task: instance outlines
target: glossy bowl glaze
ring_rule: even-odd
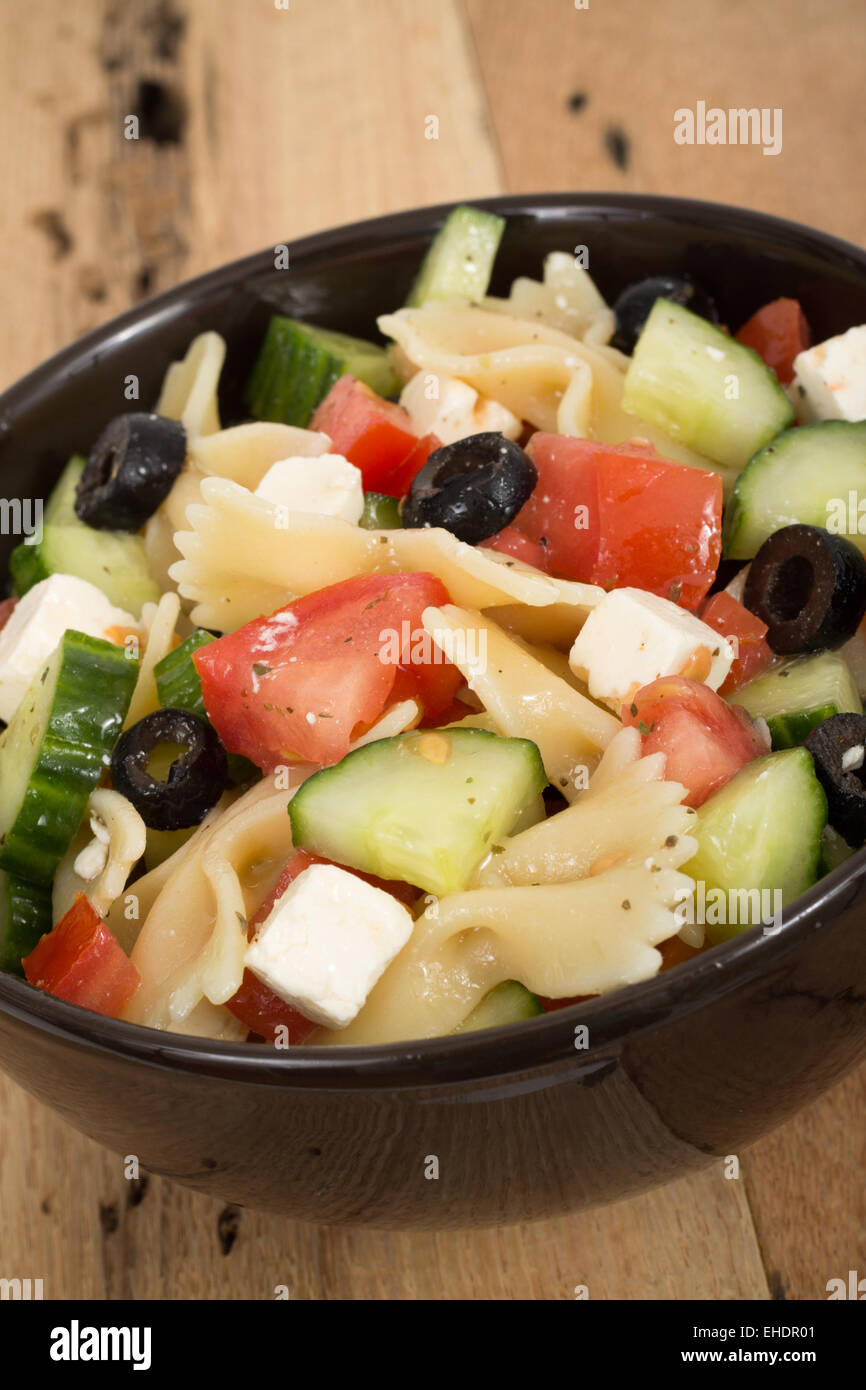
[[[646,983],[506,1029],[443,1040],[341,1050],[304,1048],[289,1052],[184,1038],[101,1018],[45,996],[17,979],[0,976],[0,1063],[16,1081],[78,1128],[120,1154],[136,1154],[144,1168],[228,1200],[317,1222],[436,1228],[515,1222],[618,1199],[740,1150],[836,1083],[866,1052],[866,852],[861,852],[798,901],[775,936],[752,929],[731,943]],[[290,270],[275,270],[272,250],[236,263],[145,303],[64,351],[0,397],[0,465],[7,493],[45,497],[70,452],[87,449],[109,416],[122,410],[124,378],[139,376],[142,402],[155,400],[165,367],[202,329],[217,329],[230,343],[221,396],[225,423],[241,417],[240,390],[271,310],[277,308],[351,332],[372,335],[377,315],[401,303],[426,245],[449,209],[435,206],[327,232],[290,243]],[[817,340],[866,320],[866,253],[818,232],[757,213],[686,200],[601,194],[519,196],[481,203],[509,217],[492,288],[502,293],[516,274],[536,274],[547,251],[587,246],[592,274],[609,300],[629,281],[651,272],[690,270],[713,294],[732,326],[769,299],[784,294],[800,299]],[[587,1025],[589,1047],[575,1047],[578,1024]]]

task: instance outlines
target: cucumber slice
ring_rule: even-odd
[[[406,302],[407,307],[418,307],[429,301],[467,300],[478,303],[487,292],[495,258],[505,226],[504,217],[467,205],[460,205],[452,210],[430,246]]]
[[[758,924],[765,912],[773,913],[779,901],[774,893],[779,890],[782,906],[787,906],[817,880],[823,830],[827,819],[827,802],[806,748],[794,748],[766,755],[747,764],[733,779],[708,799],[698,811],[696,825],[689,831],[698,840],[698,852],[681,870],[696,880],[706,893],[719,888],[726,896],[722,924],[710,920],[710,900],[707,904],[707,935],[714,944],[732,937]]]
[[[23,976],[21,961],[35,946],[42,935],[50,931],[52,926],[51,891],[49,886],[30,883],[0,870],[0,970]]]
[[[821,527],[845,535],[866,554],[866,534],[860,533],[857,500],[866,494],[866,422],[828,421],[787,430],[754,455],[738,479],[726,511],[723,540],[725,558],[750,559],[770,535],[787,525],[798,522]],[[856,501],[852,511],[850,504],[851,493]]]
[[[754,453],[794,421],[794,409],[775,375],[752,350],[740,344],[706,320],[669,300],[657,299],[637,343],[626,374],[622,402],[623,410],[660,427],[669,435],[722,466],[743,468]]]
[[[288,804],[294,844],[337,862],[386,879],[403,880],[437,895],[461,890],[497,838],[507,834],[547,783],[537,746],[528,740],[503,737],[474,728],[411,732],[365,745],[307,780]]]
[[[274,316],[271,320],[258,358],[247,386],[246,401],[254,418],[305,427],[314,411],[339,376],[349,373],[384,397],[400,391],[400,383],[386,349],[373,343],[286,317]]]
[[[34,679],[8,727],[0,737],[0,867],[35,883],[49,883],[83,817],[88,797],[108,763],[109,752],[120,733],[137,676],[138,663],[119,646],[68,629],[44,668]]]
[[[79,481],[86,463],[84,456],[76,455],[71,458],[64,469],[45,505],[43,520],[46,524],[59,525],[81,525],[75,511],[75,503]]]
[[[84,458],[74,457],[67,466],[45,507],[41,541],[32,545],[23,543],[14,549],[10,558],[10,569],[17,594],[21,596],[37,583],[55,573],[70,574],[89,581],[102,590],[113,604],[139,618],[144,602],[158,602],[160,590],[148,571],[143,538],[130,533],[98,530],[87,526],[76,517],[74,509],[75,491],[85,464]]]
[[[211,633],[198,628],[154,666],[154,676],[161,705],[167,708],[177,708],[207,718],[202,692],[200,678],[192,660],[192,653],[216,640]]]
[[[831,716],[840,713],[862,713],[862,703],[849,668],[843,658],[836,652],[825,652],[796,659],[757,677],[728,697],[729,703],[742,706],[754,718],[764,718],[768,724],[774,749],[791,748],[803,743],[813,728]]]
[[[855,849],[849,844],[835,828],[828,824],[824,829],[821,840],[821,849],[819,861],[819,877],[822,877],[846,861],[855,853]]]
[[[192,660],[193,652],[217,639],[208,632],[198,628],[154,666],[154,676],[161,705],[166,708],[180,709],[194,714],[210,723],[203,699],[200,678]],[[261,778],[261,770],[254,764],[240,754],[228,753],[227,760],[229,781],[235,786]]]
[[[487,994],[472,1011],[463,1023],[452,1031],[457,1034],[512,1024],[541,1014],[544,1010],[538,998],[517,981],[505,981]]]
[[[359,524],[362,528],[371,530],[384,529],[397,529],[402,527],[398,499],[390,496],[373,492],[365,493],[364,508]]]

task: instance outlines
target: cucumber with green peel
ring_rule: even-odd
[[[86,463],[84,456],[75,455],[68,462],[53,489],[45,505],[43,519],[46,524],[59,525],[71,525],[80,524],[75,509],[75,503],[78,485]]]
[[[726,559],[751,559],[769,535],[792,523],[805,523],[845,535],[866,554],[866,517],[859,518],[858,500],[866,498],[866,422],[830,420],[786,430],[756,453],[738,479],[726,511],[723,534],[723,552]]]
[[[406,307],[419,307],[430,301],[467,300],[479,303],[487,292],[497,251],[505,228],[505,218],[468,205],[460,205],[452,210],[431,244],[407,298]]]
[[[834,827],[828,824],[823,831],[821,842],[821,851],[819,861],[819,877],[823,877],[846,861],[854,854],[855,850]]]
[[[371,530],[386,529],[397,529],[402,527],[398,499],[387,495],[374,492],[366,492],[364,499],[364,509],[359,524],[362,528]]]
[[[119,646],[68,629],[47,663],[35,677],[14,716],[0,738],[0,866],[12,874],[37,883],[49,883],[85,813],[87,799],[108,764],[110,751],[119,736],[137,678],[138,662]]]
[[[485,995],[468,1016],[453,1032],[459,1034],[516,1023],[543,1013],[543,1008],[538,998],[517,981],[505,981]]]
[[[838,652],[825,652],[795,659],[760,675],[727,697],[729,703],[741,706],[754,718],[764,718],[768,725],[774,749],[792,748],[803,743],[812,729],[833,715],[841,713],[863,713],[862,703],[848,665]]]
[[[184,710],[210,722],[202,695],[201,680],[192,660],[193,652],[216,640],[212,634],[202,629],[197,629],[154,666],[154,676],[160,703],[163,707]],[[258,767],[240,754],[227,753],[228,779],[234,786],[260,779],[262,774]]]
[[[41,538],[36,544],[23,543],[12,551],[10,569],[17,595],[21,596],[36,584],[55,573],[69,574],[87,580],[103,591],[111,603],[138,618],[145,602],[159,601],[160,589],[149,573],[142,536],[135,534],[94,529],[79,520],[74,511],[75,490],[86,462],[82,457],[74,457],[67,465],[45,507]]]
[[[398,393],[401,385],[386,349],[373,343],[287,317],[273,315],[246,389],[246,399],[252,415],[258,419],[306,427],[316,407],[340,376],[349,373],[383,397]]]
[[[752,349],[743,346],[703,318],[669,300],[659,299],[654,305],[639,338],[625,376],[622,410],[659,427],[674,439],[724,467],[742,469],[755,452],[794,422],[794,409],[774,373]]]
[[[0,870],[0,970],[23,977],[22,959],[32,951],[42,935],[50,931],[52,927],[51,889],[48,885],[32,883]]]
[[[536,744],[521,738],[505,738],[479,729],[443,729],[411,732],[367,744],[307,780],[288,804],[294,845],[377,877],[404,881],[438,895],[463,889],[492,845],[508,833],[534,803],[547,781]]]
[[[681,870],[697,881],[699,893],[705,895],[708,937],[715,945],[748,929],[792,902],[817,880],[823,833],[827,820],[827,802],[807,749],[795,748],[768,754],[750,762],[700,807],[689,833],[698,841],[698,852]],[[710,897],[711,890],[720,890],[725,897],[720,909]]]
[[[194,652],[216,640],[212,634],[202,629],[197,629],[154,666],[154,677],[161,706],[168,708],[178,708],[206,719],[207,715],[202,694],[201,682],[192,660]]]

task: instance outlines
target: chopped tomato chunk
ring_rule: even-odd
[[[380,490],[387,495],[400,498],[407,494],[415,477],[427,463],[430,454],[441,447],[441,442],[435,434],[427,434],[415,443],[408,454],[387,476],[382,482]]]
[[[790,383],[794,375],[794,358],[811,345],[811,335],[808,323],[797,300],[780,297],[759,309],[739,330],[735,336],[737,341],[754,350],[777,375],[783,384]]]
[[[79,892],[73,905],[49,933],[45,934],[22,963],[26,977],[30,983],[61,999],[107,1016],[116,1017],[138,987],[140,980],[138,970],[128,958],[100,915],[86,896]]]
[[[18,601],[17,597],[12,597],[0,601],[0,631],[2,631],[10,617]]]
[[[752,679],[772,664],[775,656],[765,639],[768,629],[762,621],[729,594],[722,591],[711,596],[701,614],[702,621],[719,631],[733,644],[736,655],[730,670],[719,690],[722,695],[733,692]]]
[[[458,669],[447,661],[422,626],[423,609],[449,602],[446,587],[431,574],[410,574],[360,576],[328,587],[297,600],[267,618],[258,619],[196,651],[193,658],[201,681],[205,709],[228,750],[246,755],[266,772],[288,761],[303,760],[330,765],[345,757],[353,738],[371,726],[395,699],[416,698],[428,716],[447,709],[463,679]]]
[[[361,469],[365,491],[388,492],[387,481],[390,475],[418,445],[418,438],[412,428],[410,417],[402,407],[379,396],[363,383],[347,374],[339,378],[314,412],[309,428],[327,434],[333,442],[334,450]]]
[[[768,751],[768,746],[743,710],[730,706],[704,683],[687,677],[662,677],[639,690],[631,703],[623,707],[622,716],[624,724],[638,727],[643,739],[643,755],[659,752],[666,754],[665,778],[682,784],[686,788],[685,803],[696,808],[734,776],[748,761]]]
[[[721,553],[722,481],[718,474],[664,460],[650,446],[634,441],[616,447],[567,436],[536,433],[526,447],[540,475],[532,496],[515,519],[514,528],[545,549],[547,572],[560,577],[595,583],[609,589],[620,586],[639,587],[696,610],[714,579]]]
[[[514,525],[510,525],[480,544],[485,547],[511,556],[542,571],[546,570],[547,560],[547,552],[545,546],[536,540],[532,540]]]

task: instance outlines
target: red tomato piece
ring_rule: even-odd
[[[481,543],[482,547],[491,549],[510,556],[545,572],[547,565],[547,550],[539,541],[530,539],[513,524]]]
[[[0,601],[0,631],[2,631],[10,617],[18,601],[17,597],[12,597]]]
[[[545,548],[547,572],[561,577],[596,583],[608,589],[619,586],[639,587],[696,610],[714,579],[721,553],[722,481],[718,474],[664,460],[650,446],[634,441],[616,447],[566,436],[536,433],[526,447],[540,475],[535,490],[513,523],[520,532]]]
[[[438,648],[425,634],[421,619],[424,608],[449,602],[448,592],[438,579],[426,573],[362,576],[321,589],[198,650],[194,655],[207,713],[228,750],[245,754],[265,771],[295,759],[330,765],[346,755],[353,737],[374,723],[394,697],[396,679],[400,673],[399,699],[411,693],[430,715],[449,706],[462,679],[457,668],[444,661]]]
[[[721,633],[733,644],[736,655],[727,677],[719,688],[719,694],[726,695],[738,689],[771,665],[774,660],[774,654],[765,639],[768,628],[759,618],[725,591],[719,591],[708,600],[701,614],[701,620]]]
[[[361,469],[365,491],[387,492],[385,484],[389,474],[403,462],[418,443],[418,438],[412,428],[409,414],[399,406],[379,396],[363,383],[348,374],[339,377],[314,413],[308,428],[326,433],[333,442],[334,450]]]
[[[26,978],[32,984],[61,999],[106,1016],[116,1017],[138,987],[140,978],[137,968],[128,958],[102,918],[85,895],[79,892],[73,905],[49,933],[43,935],[33,950],[22,962]]]
[[[662,751],[666,756],[665,777],[686,787],[685,804],[696,808],[734,776],[748,761],[768,751],[768,747],[743,710],[730,706],[704,683],[687,677],[675,676],[660,678],[639,690],[630,704],[623,706],[622,716],[624,724],[638,727],[643,737],[643,755]]]
[[[226,1008],[255,1034],[269,1041],[282,1037],[291,1045],[301,1044],[319,1026],[283,1000],[253,973],[245,968],[239,989],[226,1003]],[[295,852],[282,871],[272,891],[248,922],[248,939],[252,940],[258,927],[267,919],[274,905],[298,876],[312,865],[333,862],[302,850]],[[406,883],[386,881],[347,869],[374,886],[389,892],[408,907],[418,898],[418,890]],[[278,1033],[277,1029],[286,1029],[285,1034]]]
[[[470,705],[457,697],[448,708],[435,716],[426,716],[421,722],[419,727],[443,727],[478,713],[477,707]]]
[[[388,475],[383,481],[379,490],[389,496],[400,498],[407,494],[415,477],[427,463],[430,454],[441,447],[441,442],[435,434],[428,434],[416,442],[408,454]]]
[[[734,335],[737,341],[754,350],[777,375],[781,383],[789,384],[794,376],[794,358],[811,345],[811,335],[808,323],[797,300],[786,298],[780,298],[759,309]]]

